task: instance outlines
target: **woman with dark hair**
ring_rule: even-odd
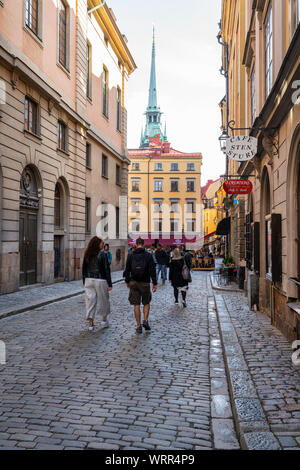
[[[190,281],[184,279],[183,274],[183,268],[185,263],[190,271],[191,267],[190,258],[183,258],[179,248],[175,248],[174,250],[172,259],[170,263],[169,280],[172,285],[174,289],[175,305],[179,305],[178,299],[180,291],[182,296],[182,301],[183,307],[186,307],[186,298],[188,287],[188,282]]]
[[[95,236],[90,241],[85,251],[82,269],[82,276],[85,289],[86,307],[86,318],[89,322],[89,330],[94,331],[94,322],[96,313],[99,313],[102,318],[101,325],[103,329],[109,326],[108,320],[107,318],[110,313],[109,291],[112,291],[112,285],[110,268],[107,256],[103,249],[105,243],[101,239]]]

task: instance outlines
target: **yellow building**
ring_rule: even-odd
[[[216,230],[219,223],[225,216],[223,201],[226,195],[226,194],[223,188],[223,181],[221,178],[215,181],[209,180],[206,185],[202,189],[203,213],[204,244],[204,246],[208,246],[215,243],[216,238],[215,235]]]
[[[165,245],[187,245],[191,248],[190,243],[194,243],[202,236],[202,225],[201,214],[202,210],[201,193],[201,175],[202,153],[184,153],[173,149],[167,139],[166,130],[162,131],[161,112],[157,103],[155,61],[155,41],[153,35],[152,60],[148,106],[146,112],[146,126],[142,132],[140,148],[129,151],[131,166],[129,173],[128,198],[129,198],[128,217],[129,232],[133,239],[141,235],[148,240],[148,245],[158,239]]]

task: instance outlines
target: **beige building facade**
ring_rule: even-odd
[[[126,133],[126,85],[129,75],[135,70],[135,64],[128,48],[126,39],[119,30],[113,13],[107,4],[88,15],[89,10],[101,3],[97,1],[77,0],[56,0],[52,2],[40,0],[24,0],[17,3],[4,0],[0,4],[0,208],[0,282],[2,294],[15,291],[21,287],[38,283],[47,284],[57,281],[80,279],[81,265],[84,249],[89,239],[98,233],[97,227],[103,213],[98,209],[107,203],[119,208],[120,197],[127,198],[127,184],[128,164]],[[113,259],[112,269],[123,269],[127,237],[120,239],[117,234],[111,244]]]
[[[300,278],[300,134],[300,2],[296,0],[248,0],[245,4],[245,34],[241,65],[245,71],[245,91],[244,110],[245,128],[249,128],[250,135],[258,138],[258,151],[253,160],[239,164],[237,168],[238,174],[249,178],[253,185],[253,191],[249,196],[244,198],[245,216],[245,234],[231,224],[231,240],[243,240],[245,248],[243,252],[247,265],[246,286],[251,306],[255,305],[270,317],[270,321],[282,331],[290,340],[300,338],[299,282]],[[235,119],[235,109],[229,111],[231,119]],[[222,25],[226,24],[222,18]]]

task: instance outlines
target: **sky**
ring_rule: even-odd
[[[203,156],[202,187],[208,179],[216,179],[225,172],[225,158],[220,149],[218,138],[221,133],[221,116],[218,104],[225,94],[225,80],[219,72],[221,64],[221,48],[216,39],[221,12],[221,0],[107,0],[107,5],[113,9],[120,31],[128,38],[128,46],[137,65],[137,69],[129,78],[127,93],[128,131],[128,148],[139,148],[141,128],[145,121],[144,114],[147,106],[150,74],[153,23],[156,31],[156,63],[158,98],[158,103],[163,113],[162,121],[167,120],[167,136],[173,148],[185,152],[201,152]]]

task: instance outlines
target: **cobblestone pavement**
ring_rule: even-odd
[[[186,309],[174,305],[172,289],[169,285],[159,287],[152,304],[151,322],[153,330],[140,336],[136,335],[132,309],[127,302],[128,291],[124,283],[114,286],[111,296],[112,311],[111,326],[107,329],[88,332],[84,314],[84,296],[79,296],[0,320],[0,339],[7,343],[7,364],[0,366],[1,385],[0,430],[0,448],[57,449],[188,449],[239,448],[234,429],[228,393],[212,291],[206,273],[195,273]]]
[[[80,279],[79,281],[75,281],[55,283],[54,284],[22,289],[13,293],[0,296],[0,319],[13,314],[28,310],[40,305],[49,303],[58,298],[66,298],[78,295],[83,291],[82,281]],[[113,282],[122,279],[122,275],[123,271],[117,271],[112,273],[111,277]]]
[[[84,297],[80,295],[0,320],[0,339],[6,342],[7,364],[0,366],[0,449],[176,449],[240,449],[238,439],[239,429],[233,400],[231,405],[230,398],[232,377],[236,378],[235,390],[247,391],[262,406],[270,433],[278,448],[300,449],[299,386],[299,369],[293,366],[291,360],[291,346],[276,329],[270,326],[268,317],[249,311],[245,299],[241,294],[213,294],[208,273],[196,272],[188,295],[188,308],[174,306],[172,291],[170,285],[160,286],[153,298],[151,317],[152,332],[136,335],[132,309],[127,302],[128,290],[123,283],[115,285],[111,294],[112,315],[109,329],[88,332],[85,318]],[[227,381],[225,369],[229,364],[234,371]],[[237,343],[224,347],[225,338],[234,339]],[[257,432],[248,435],[252,442],[261,437]]]
[[[226,305],[246,362],[247,372],[238,372],[244,374],[243,381],[248,382],[252,379],[256,393],[261,404],[270,429],[278,439],[281,448],[287,449],[300,450],[300,366],[293,365],[292,358],[292,349],[291,345],[278,330],[270,324],[270,318],[259,312],[249,311],[245,297],[237,294],[226,294],[221,297]],[[239,365],[239,370],[244,368]]]

